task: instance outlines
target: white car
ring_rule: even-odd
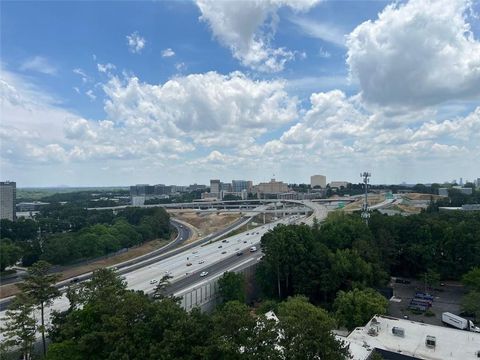
[[[202,271],[204,272],[201,272],[200,276],[203,277],[207,276],[208,274],[208,272],[206,271]]]
[[[205,261],[203,259],[199,261],[198,260],[198,264],[203,264]]]
[[[156,284],[158,281],[156,279],[152,279],[151,281],[150,279],[150,284]]]

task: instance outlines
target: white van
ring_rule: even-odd
[[[251,246],[253,247],[250,247],[250,252],[254,252],[258,250],[257,249],[255,246]]]

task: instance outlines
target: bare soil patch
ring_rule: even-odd
[[[240,218],[240,214],[211,213],[183,212],[176,214],[171,214],[176,218],[187,223],[192,225],[197,231],[199,236],[203,237],[222,229],[226,227]]]

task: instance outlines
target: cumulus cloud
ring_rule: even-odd
[[[162,57],[171,57],[175,55],[175,53],[171,48],[167,48],[162,51]]]
[[[128,47],[130,52],[135,53],[139,53],[142,51],[146,44],[146,42],[145,38],[141,37],[137,31],[136,31],[131,34],[126,36],[127,42]]]
[[[243,144],[252,137],[257,137],[270,129],[274,129],[295,119],[297,115],[296,99],[289,97],[284,89],[285,83],[281,81],[254,81],[238,71],[224,76],[213,71],[203,74],[193,74],[174,78],[163,84],[155,85],[141,83],[135,76],[123,82],[117,78],[112,78],[104,88],[108,98],[105,109],[110,119],[114,119],[117,123],[142,125],[149,131],[155,129],[173,137],[190,135],[194,143],[210,146],[221,144],[234,147]]]
[[[271,45],[271,41],[274,37],[278,20],[277,10],[282,7],[288,7],[296,11],[304,11],[308,10],[317,4],[320,0],[313,0],[303,1],[291,0],[235,1],[196,0],[197,4],[201,12],[201,20],[209,24],[212,32],[222,45],[228,47],[233,55],[237,59],[245,66],[259,71],[276,72],[283,70],[286,63],[295,57],[295,53],[283,47],[276,48]]]
[[[57,69],[49,61],[49,60],[44,57],[40,56],[35,56],[24,61],[20,67],[20,70],[25,71],[31,71],[38,72],[49,75],[57,75]]]
[[[277,139],[270,140],[263,145],[254,146],[241,152],[242,156],[255,159],[264,164],[271,158],[285,166],[295,166],[300,163],[317,164],[325,164],[332,161],[339,166],[348,166],[355,163],[359,164],[366,159],[372,164],[378,164],[385,161],[408,162],[413,165],[416,161],[455,161],[467,163],[475,158],[475,152],[479,150],[480,136],[480,106],[466,116],[443,120],[432,120],[415,122],[400,115],[396,129],[386,128],[377,124],[384,122],[386,117],[391,121],[391,115],[387,116],[381,112],[372,112],[365,109],[355,97],[350,98],[338,90],[311,94],[311,106],[299,120],[288,129]],[[428,114],[419,112],[417,116],[425,116]]]
[[[377,20],[364,22],[355,29],[347,38],[348,55],[347,60],[352,77],[357,78],[360,84],[362,98],[368,102],[387,107],[419,108],[440,103],[451,99],[478,98],[480,94],[480,43],[471,32],[466,13],[471,3],[465,0],[411,0],[407,3],[389,5],[380,13]]]

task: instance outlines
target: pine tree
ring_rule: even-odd
[[[6,325],[0,329],[1,330],[5,339],[2,345],[6,348],[13,348],[20,349],[24,360],[29,360],[32,356],[33,347],[35,342],[36,326],[36,321],[33,315],[34,305],[31,298],[29,298],[25,293],[20,293],[15,298],[6,312],[6,317],[2,319]]]
[[[28,273],[23,282],[19,286],[23,292],[29,296],[32,300],[34,305],[40,309],[41,313],[41,325],[39,329],[42,335],[43,351],[44,355],[46,355],[45,325],[44,316],[44,311],[46,307],[52,304],[54,299],[60,296],[60,292],[54,285],[58,279],[58,275],[52,274],[47,274],[51,266],[48,262],[42,261],[38,261],[28,269]]]

